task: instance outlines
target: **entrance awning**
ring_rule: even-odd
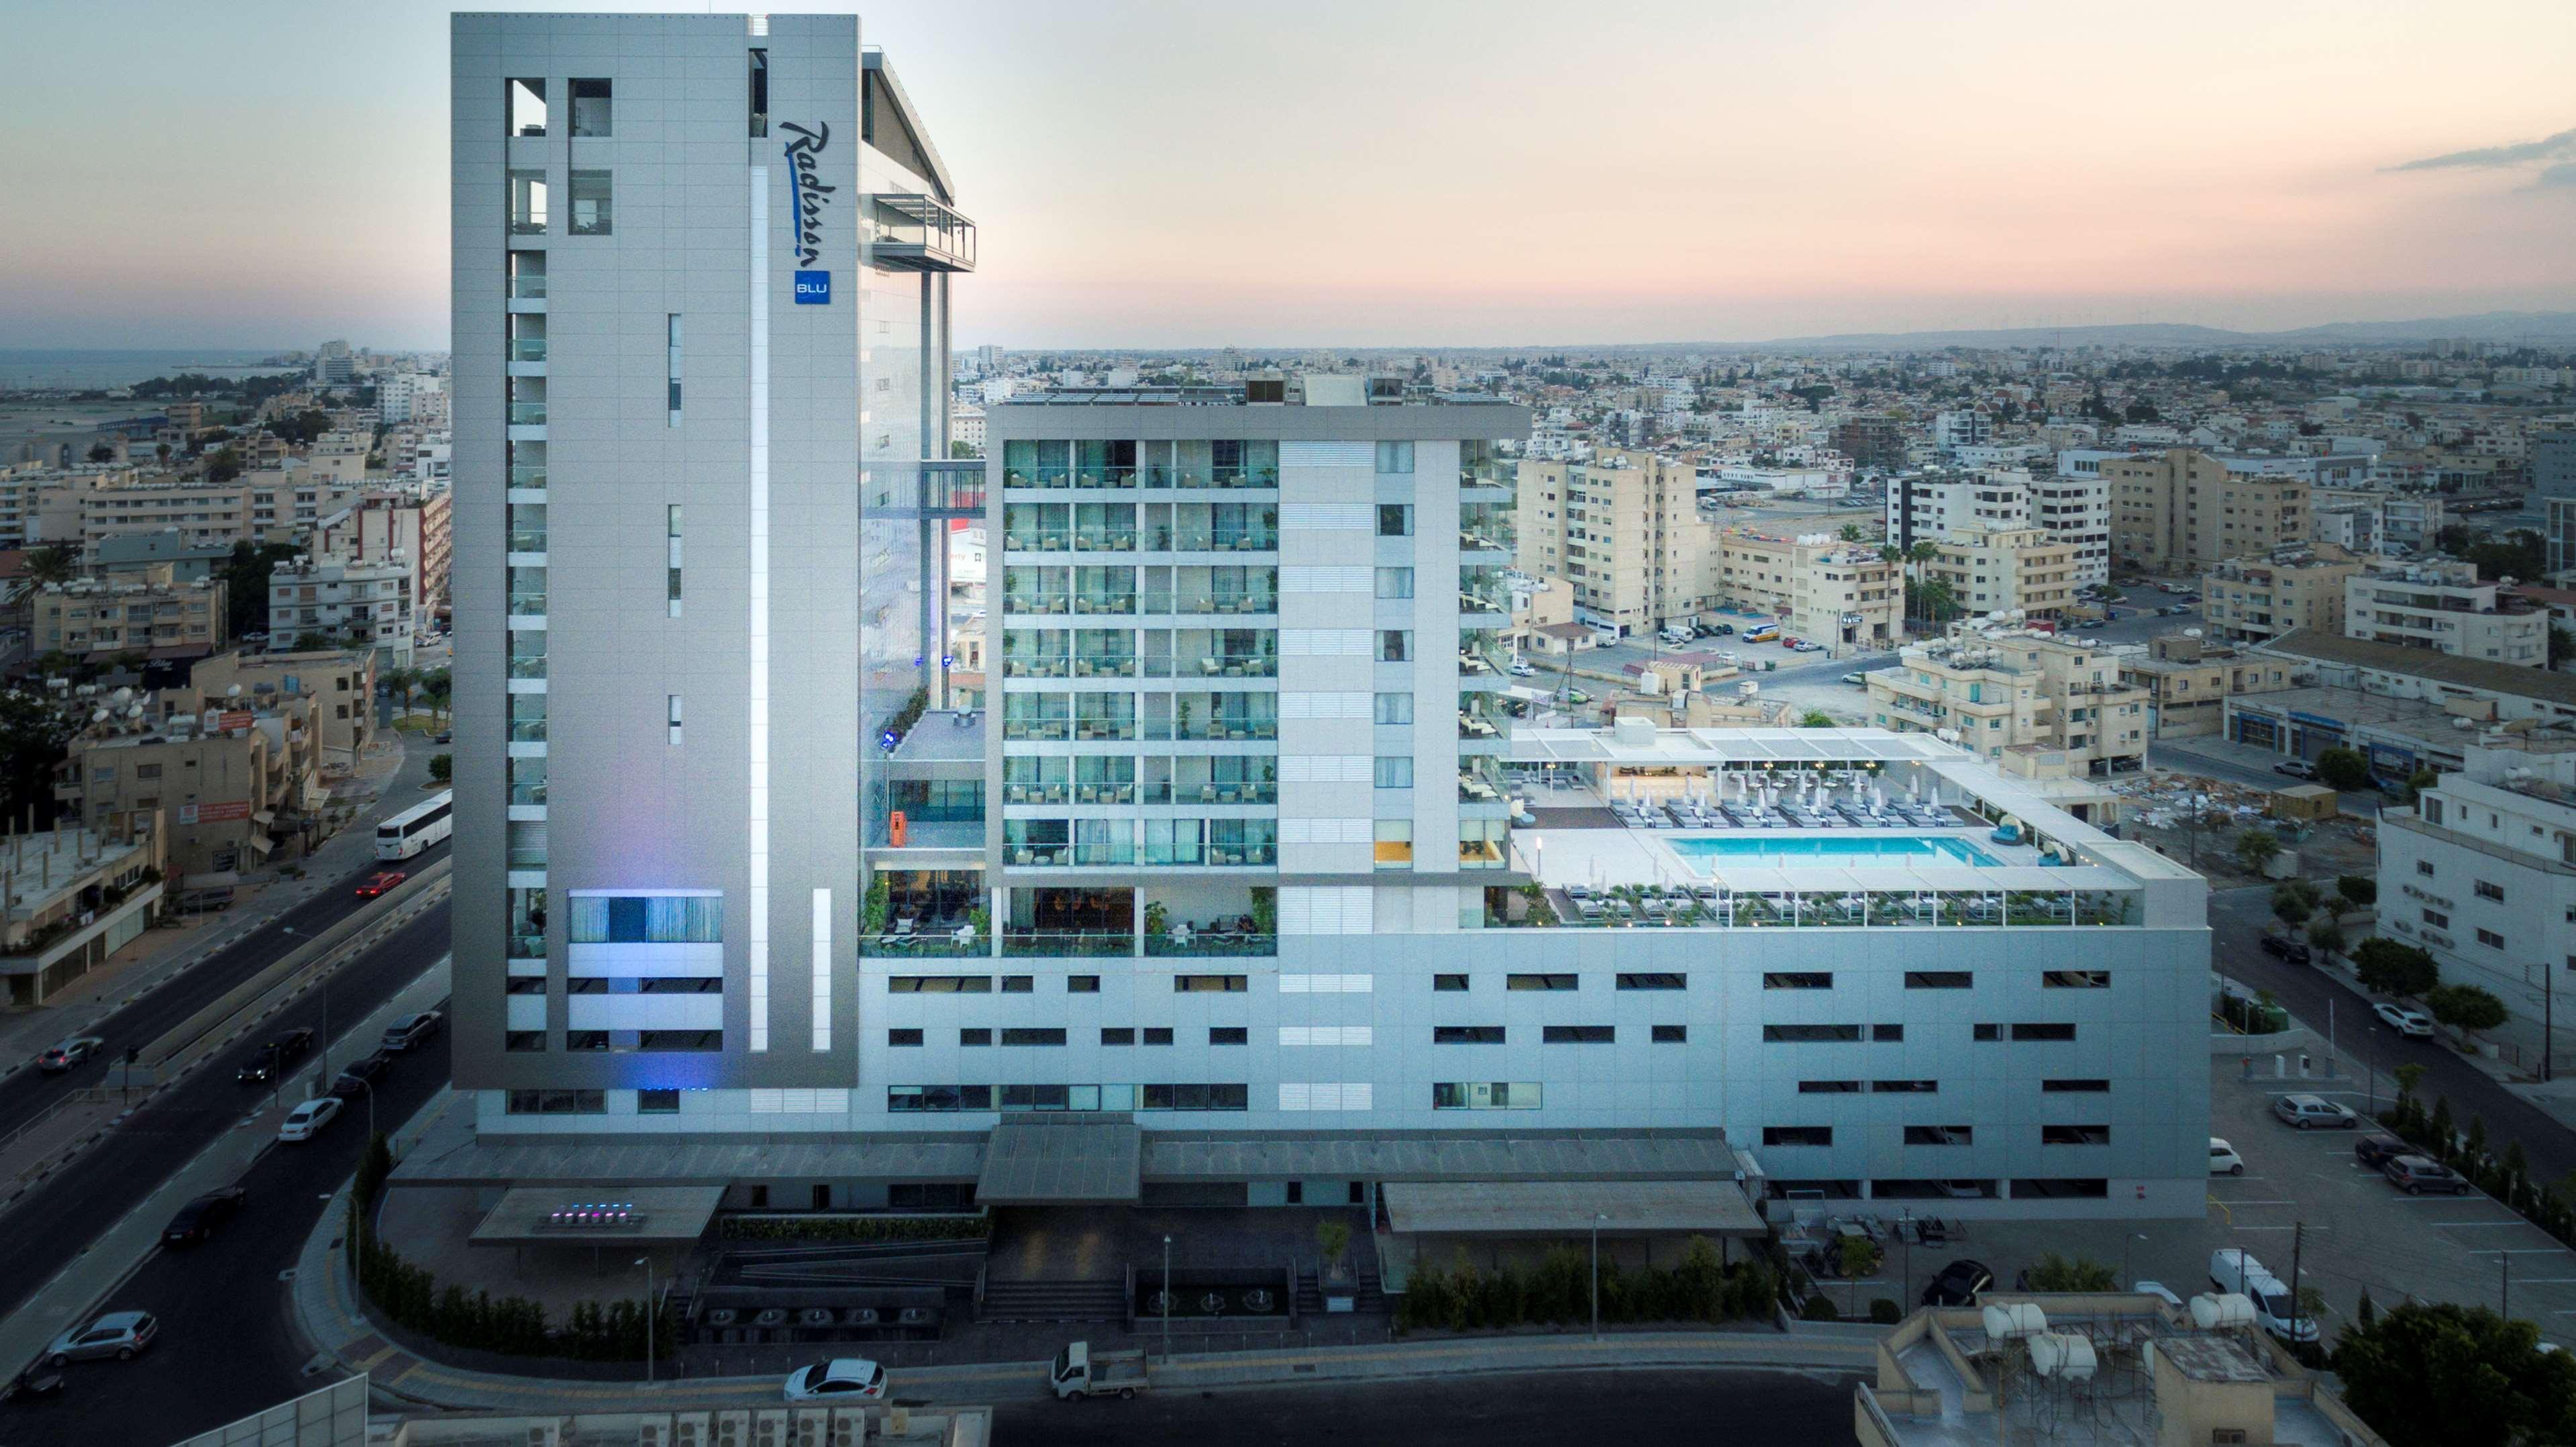
[[[1085,1120],[1068,1116],[1024,1115],[1007,1117],[994,1127],[987,1141],[977,1192],[978,1202],[988,1205],[1088,1203],[1136,1203],[1140,1197],[1142,1130],[1130,1120]]]
[[[693,1242],[703,1235],[724,1194],[724,1186],[611,1186],[599,1187],[524,1187],[509,1190],[469,1236],[468,1246],[587,1245]]]
[[[1379,1190],[1395,1233],[1524,1236],[1570,1236],[1597,1228],[1606,1233],[1691,1233],[1749,1237],[1767,1235],[1768,1227],[1741,1186],[1732,1180],[1627,1181],[1385,1182]]]

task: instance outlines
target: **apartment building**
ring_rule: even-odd
[[[387,666],[407,667],[411,659],[416,636],[413,594],[415,570],[409,559],[398,556],[367,564],[336,557],[301,556],[272,568],[268,591],[268,631],[273,640],[295,641],[308,638],[363,643],[382,655]],[[532,599],[514,596],[514,602],[544,606],[541,593]]]
[[[2435,549],[2440,531],[2449,523],[2443,496],[2429,492],[2402,493],[2357,489],[2318,488],[2312,492],[2312,533],[2319,541],[2336,543],[2356,553],[2423,552]]]
[[[160,820],[170,867],[188,884],[217,885],[310,851],[327,794],[321,783],[315,697],[211,694],[192,686],[149,695],[84,728],[68,745],[68,758],[56,769],[55,798],[68,817],[98,834],[124,838]]]
[[[1785,634],[1837,646],[1852,645],[1880,652],[1903,636],[1904,574],[1901,564],[1882,559],[1876,546],[1844,542],[1830,533],[1782,537],[1736,526],[1719,534],[1715,591],[1727,607],[1767,614],[1779,620]]]
[[[2157,576],[2197,574],[2226,559],[2267,554],[2276,547],[2310,539],[2310,481],[2298,476],[2239,473],[2218,457],[2189,448],[2156,453],[2101,457],[2097,474],[2108,487],[2114,557]]]
[[[223,484],[136,481],[122,485],[75,486],[64,500],[75,509],[80,546],[92,550],[105,537],[176,531],[190,545],[226,544],[237,541],[297,543],[321,517],[349,503],[361,485],[317,477],[299,468],[250,473]],[[47,541],[70,541],[70,537],[56,538],[48,525]]]
[[[2073,550],[2074,580],[2078,586],[2108,584],[2112,554],[2110,484],[2099,476],[2075,476],[2045,471],[2023,472],[2030,497],[2030,521]]]
[[[857,951],[864,804],[881,752],[862,744],[941,700],[937,624],[946,549],[925,546],[934,526],[981,506],[979,468],[960,494],[928,458],[946,452],[949,277],[973,267],[974,227],[951,208],[952,180],[882,51],[862,46],[855,15],[459,14],[451,19],[455,657],[455,1085],[475,1100],[479,1141],[562,1127],[601,1132],[812,1127],[812,1103],[859,1083]]]
[[[2053,619],[2074,603],[2078,574],[2073,546],[2032,525],[1992,527],[1973,523],[1933,540],[1934,556],[1920,566],[1920,575],[1927,583],[1935,579],[1948,583],[1955,602],[1972,614],[2020,612],[2030,618]]]
[[[2110,553],[2108,484],[2097,474],[2034,473],[2016,469],[1923,473],[1889,480],[1886,509],[1889,540],[1904,549],[1967,528],[2002,529],[2036,526],[2069,549],[2076,587],[2108,582]]]
[[[340,558],[363,565],[398,564],[408,568],[413,623],[420,634],[430,633],[447,610],[453,546],[451,494],[446,486],[432,486],[411,490],[370,492],[316,523],[309,544],[314,555]]]
[[[135,819],[127,832],[103,834],[81,826],[0,837],[0,899],[5,899],[5,914],[0,914],[0,1003],[14,1009],[36,1009],[143,933],[164,893],[161,820],[156,815]]]
[[[1668,622],[1688,622],[1715,603],[1712,573],[1715,561],[1717,526],[1699,514],[1696,471],[1693,464],[1648,453],[1603,450],[1587,462],[1521,460],[1517,480],[1518,567],[1525,573],[1563,577],[1573,589],[1578,621],[1616,629],[1623,637],[1650,633]]]
[[[172,564],[162,563],[109,575],[40,586],[29,595],[31,650],[38,655],[59,654],[77,663],[131,656],[154,661],[204,657],[227,643],[227,583],[219,578],[177,582]]]
[[[2280,546],[2258,556],[2221,561],[2201,576],[2203,623],[2212,638],[2232,643],[2258,644],[2304,628],[2339,634],[2344,627],[2347,582],[2367,569],[2369,561],[2329,542]]]
[[[1838,424],[1833,433],[1835,449],[1849,459],[1855,468],[1879,472],[1894,472],[1906,466],[1908,451],[1902,425],[1892,415],[1854,414]]]
[[[2433,955],[2446,983],[2477,985],[2493,993],[2530,1027],[2551,1013],[2543,989],[2576,1009],[2576,750],[2564,739],[2523,739],[2497,738],[2463,747],[2464,766],[2421,792],[2414,808],[2383,807],[2378,834],[2377,933],[2420,946]]]
[[[315,704],[314,722],[321,765],[326,770],[351,768],[376,734],[373,706],[381,656],[373,647],[344,650],[282,651],[251,654],[228,652],[201,660],[190,673],[190,685],[208,698],[265,700],[272,696],[311,695]]]
[[[2432,560],[2360,571],[2346,580],[2343,631],[2347,637],[2516,666],[2547,668],[2549,612],[2501,591],[2499,582],[2479,580],[2473,563]]]
[[[2221,732],[2228,697],[2293,687],[2294,664],[2276,655],[2246,652],[2185,631],[2152,638],[2144,655],[2123,654],[2118,660],[2120,682],[2145,690],[2149,741],[2213,735]]]
[[[2148,740],[2147,689],[2124,678],[2124,661],[2113,652],[2046,634],[1954,624],[1940,640],[1906,646],[1897,667],[1867,674],[1873,724],[1893,731],[1929,731],[1989,761],[2001,761],[2012,749],[2062,752],[2071,771],[2096,778],[2142,769]]]

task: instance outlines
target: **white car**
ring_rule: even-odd
[[[2432,1038],[2436,1032],[2432,1021],[2422,1014],[2390,1003],[2380,1002],[2373,1005],[2373,1013],[2383,1022],[2403,1035],[2412,1038]]]
[[[1508,664],[1508,671],[1511,676],[1520,677],[1527,677],[1534,676],[1537,671],[1535,667],[1526,661],[1516,660]]]
[[[299,1142],[311,1139],[341,1111],[345,1103],[337,1096],[323,1096],[301,1103],[290,1112],[280,1126],[277,1138],[282,1142]]]
[[[2234,1176],[2241,1176],[2246,1168],[2244,1162],[2228,1141],[2214,1137],[2209,1139],[2209,1174],[2214,1175],[2224,1174]]]
[[[2178,1310],[2183,1308],[2184,1302],[2174,1291],[2159,1282],[2148,1280],[2134,1282],[2133,1290],[2138,1293],[2156,1297],[2172,1308]]]
[[[875,1401],[883,1398],[886,1386],[886,1375],[882,1366],[868,1359],[837,1358],[800,1368],[788,1375],[784,1388],[785,1400],[792,1402],[815,1401]]]

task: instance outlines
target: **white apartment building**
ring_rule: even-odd
[[[2425,561],[2373,569],[2345,580],[2344,631],[2348,637],[2517,666],[2548,667],[2548,611],[2500,594],[2496,581],[2479,581],[2474,563]]]
[[[268,627],[271,639],[284,648],[306,634],[318,634],[335,642],[365,643],[378,651],[383,667],[409,667],[416,635],[415,606],[416,567],[407,556],[397,554],[369,563],[340,557],[301,557],[275,566],[270,573]]]
[[[425,414],[435,413],[441,421],[446,416],[443,404],[444,379],[432,375],[412,372],[381,373],[376,380],[378,413],[381,421],[389,425],[402,425],[429,419]],[[441,404],[431,404],[427,399],[441,397]]]
[[[1889,540],[1901,547],[1939,539],[1950,532],[1971,527],[1999,529],[2036,526],[2070,550],[2075,587],[2108,582],[2110,547],[2109,484],[2097,473],[2071,474],[1998,469],[1979,472],[1936,472],[1889,479],[1885,509]]]
[[[952,412],[950,420],[950,439],[953,444],[973,449],[976,455],[980,455],[985,445],[985,416],[981,408],[970,405],[959,405]]]
[[[1604,451],[1588,462],[1523,459],[1517,465],[1518,566],[1525,574],[1563,577],[1573,590],[1577,620],[1634,636],[1650,633],[1668,622],[1689,621],[1715,602],[1711,576],[1715,555],[1716,525],[1700,515],[1694,466],[1651,454]]]
[[[2073,604],[2077,573],[2073,548],[2036,526],[1994,527],[1973,523],[1933,540],[1934,556],[1920,566],[1922,579],[1946,581],[1957,604],[1972,614],[2020,613],[2030,618],[2054,618]]]
[[[2525,741],[2501,737],[2463,748],[2466,767],[2422,791],[2414,809],[2383,808],[2378,839],[2377,932],[2424,948],[2434,956],[2446,983],[2477,985],[2495,994],[2528,1026],[2538,1026],[2545,1014],[2576,1010],[2576,754],[2563,739],[2538,734]],[[2555,1005],[2544,1005],[2543,990],[2556,992]]]
[[[453,544],[451,494],[446,485],[407,491],[372,492],[316,523],[310,538],[314,554],[369,565],[399,562],[410,569],[409,594],[415,628],[424,635],[433,631],[447,607]]]

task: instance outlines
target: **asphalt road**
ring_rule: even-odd
[[[1343,1447],[1355,1443],[1403,1442],[1408,1447],[1559,1447],[1605,1431],[1639,1443],[1722,1441],[1738,1447],[1807,1447],[1852,1439],[1852,1379],[1792,1372],[1637,1370],[1433,1379],[1375,1384],[1321,1383],[1309,1386],[1147,1395],[1133,1400],[1015,1403],[996,1408],[993,1439],[1061,1447],[1158,1442],[1210,1447]]]
[[[2336,1040],[2349,1059],[2372,1062],[2383,1074],[2402,1064],[2422,1064],[2426,1071],[2421,1088],[2424,1098],[2448,1097],[2454,1118],[2465,1124],[2472,1115],[2484,1120],[2488,1139],[2500,1150],[2505,1141],[2520,1140],[2534,1179],[2552,1182],[2576,1167],[2576,1132],[2511,1092],[2437,1040],[2405,1039],[2377,1022],[2360,996],[2311,967],[2288,964],[2259,951],[2261,928],[2272,921],[2268,889],[2217,892],[2211,896],[2212,962],[2224,976],[2253,988],[2268,990],[2302,1022],[2322,1033],[2328,1029],[2330,1003]]]
[[[329,884],[321,892],[288,910],[282,917],[159,986],[91,1031],[107,1043],[92,1059],[68,1071],[49,1075],[28,1067],[0,1080],[0,1135],[26,1121],[75,1090],[97,1086],[126,1048],[143,1048],[253,974],[304,944],[306,938],[324,931],[368,902],[353,893],[358,883],[381,868],[419,869],[441,857],[448,846],[441,842],[399,866],[370,863]]]

